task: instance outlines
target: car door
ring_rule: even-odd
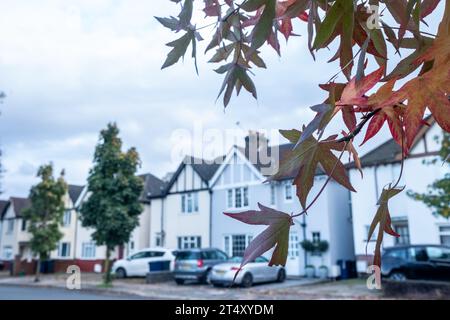
[[[430,261],[427,253],[427,249],[424,245],[419,247],[414,247],[410,248],[410,262],[407,269],[408,277],[412,279],[425,280],[433,280],[436,276],[436,268],[434,264]]]
[[[277,268],[273,267],[269,267],[268,264],[269,261],[265,258],[261,256],[261,257],[256,258],[254,262],[252,264],[252,268],[254,271],[254,278],[259,282],[264,282],[273,280],[273,270]]]
[[[165,260],[170,261],[164,258],[165,252],[163,251],[159,251],[155,250],[157,251],[147,251],[144,257],[139,263],[138,268],[139,266],[138,274],[141,276],[145,276],[150,270],[150,263],[154,263],[154,270],[161,271],[163,271],[164,266],[162,262]]]
[[[128,276],[134,276],[138,275],[139,269],[139,265],[141,261],[141,259],[145,258],[145,252],[138,252],[131,256],[127,259],[128,261],[127,265],[126,270]]]
[[[430,246],[426,248],[427,252],[430,262],[434,266],[435,270],[433,277],[434,280],[441,281],[450,281],[450,248]]]

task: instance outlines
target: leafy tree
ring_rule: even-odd
[[[410,190],[408,191],[408,195],[414,199],[421,201],[433,210],[433,214],[442,216],[447,219],[450,218],[450,173],[447,173],[444,178],[436,180],[430,185],[429,185],[426,193],[417,193]],[[444,162],[444,165],[449,162],[450,146],[450,134],[445,133],[441,139],[441,148],[439,153],[440,157],[439,156],[440,160]],[[433,164],[439,159],[435,159],[430,163]]]
[[[88,198],[82,205],[80,209],[80,216],[83,226],[95,229],[92,235],[93,240],[99,245],[106,245],[105,275],[104,280],[106,285],[111,282],[111,272],[110,259],[112,250],[117,246],[123,245],[129,241],[132,232],[139,224],[138,217],[143,210],[139,200],[143,187],[143,181],[135,175],[137,168],[140,164],[139,156],[134,147],[122,153],[122,142],[119,136],[119,130],[116,124],[110,123],[100,134],[100,140],[96,147],[94,157],[94,165],[89,174],[88,181]]]
[[[28,225],[27,231],[31,233],[30,245],[32,252],[37,255],[37,264],[36,268],[35,281],[39,282],[41,261],[48,259],[51,251],[57,249],[58,243],[63,235],[60,230],[61,225],[65,208],[64,197],[67,192],[67,185],[64,179],[64,172],[62,172],[60,177],[56,180],[53,176],[53,168],[52,164],[40,166],[37,176],[42,180],[36,185],[31,188],[29,198],[31,202],[31,206],[23,212],[23,218],[27,221]]]
[[[207,19],[201,19],[200,25],[193,21],[194,0],[170,0],[180,5],[181,10],[176,17],[155,18],[165,27],[183,36],[167,44],[171,49],[162,67],[169,67],[184,57],[190,45],[195,60],[197,53],[197,42],[202,40],[206,29],[212,35],[204,53],[215,50],[209,62],[221,64],[215,71],[225,77],[219,92],[225,108],[229,103],[233,93],[239,94],[243,88],[257,98],[257,91],[251,76],[251,68],[267,68],[259,52],[263,46],[268,45],[281,55],[279,37],[283,36],[288,41],[294,33],[294,20],[306,23],[308,48],[314,60],[316,52],[325,48],[338,48],[329,61],[339,60],[340,71],[330,77],[328,81],[319,85],[325,92],[325,97],[310,109],[317,113],[314,119],[297,130],[280,130],[281,134],[295,145],[273,178],[282,178],[297,173],[294,182],[303,211],[292,215],[292,219],[304,213],[314,204],[329,181],[333,179],[351,191],[355,191],[351,185],[341,159],[344,152],[349,152],[353,157],[356,165],[360,166],[356,147],[353,143],[356,136],[365,128],[365,137],[363,143],[375,136],[386,122],[392,136],[402,148],[403,156],[407,156],[419,129],[424,123],[424,115],[427,107],[443,131],[450,132],[450,99],[450,0],[245,0],[204,0],[202,9]],[[264,224],[270,226],[248,246],[244,255],[244,264],[256,253],[266,251],[276,245],[271,264],[285,264],[290,221],[283,215],[275,220],[271,211],[262,207],[260,212],[253,211],[234,214],[233,218],[252,224]],[[380,265],[380,248],[384,232],[398,236],[392,229],[387,201],[403,190],[398,185],[400,178],[384,190],[379,201],[380,206],[373,220],[372,227],[380,223],[374,261]],[[436,34],[424,31],[425,19],[445,2],[443,16]],[[314,182],[313,178],[317,167],[321,167],[328,177],[320,192],[310,200],[309,194]],[[339,115],[343,118],[343,129],[328,137],[322,137],[325,129],[332,119]],[[399,63],[393,64],[392,54],[398,54],[402,59]],[[346,81],[340,82],[335,81],[342,72]],[[393,26],[386,21],[393,21]],[[389,45],[395,50],[388,50]]]

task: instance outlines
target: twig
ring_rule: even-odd
[[[366,115],[361,118],[363,119],[355,128],[355,129],[346,136],[335,141],[338,142],[349,142],[357,136],[368,121],[380,111],[381,111],[381,107],[377,109],[370,112]]]

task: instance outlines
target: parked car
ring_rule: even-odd
[[[286,278],[286,272],[283,266],[268,266],[269,260],[262,256],[255,259],[255,261],[247,264],[241,270],[236,278],[234,283],[243,287],[251,287],[254,283],[271,282],[284,282]],[[242,261],[242,257],[234,257],[228,261],[228,262],[214,266],[211,274],[210,281],[214,286],[225,285],[231,285],[237,271],[238,271]]]
[[[208,283],[212,268],[217,264],[222,263],[228,260],[228,256],[220,250],[211,248],[213,249],[197,249],[181,250],[177,251],[177,255],[175,261],[174,277],[177,284],[182,285],[188,280],[192,280],[204,283]]]
[[[129,256],[128,258],[115,261],[112,267],[112,271],[116,276],[118,278],[122,278],[134,276],[137,277],[145,277],[150,270],[149,265],[150,262],[159,262],[170,261],[169,266],[170,270],[173,270],[176,251],[168,249],[158,248],[148,248],[139,251]]]
[[[381,270],[382,276],[395,280],[402,281],[409,279],[421,280],[450,281],[450,247],[435,245],[413,245],[409,246],[400,246],[385,249],[382,258],[382,268]]]

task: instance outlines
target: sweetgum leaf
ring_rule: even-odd
[[[245,223],[253,225],[269,225],[263,232],[253,239],[249,245],[245,250],[243,260],[241,263],[240,270],[248,263],[253,261],[260,256],[269,250],[275,247],[275,248],[268,266],[277,265],[286,266],[290,227],[294,224],[292,217],[288,214],[266,207],[259,203],[258,204],[260,210],[251,210],[239,213],[224,213],[225,215]]]

